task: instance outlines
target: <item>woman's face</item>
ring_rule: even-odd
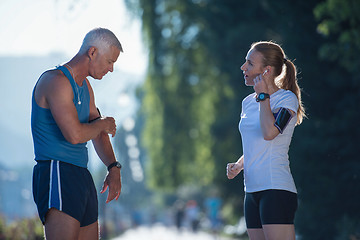
[[[265,69],[262,62],[263,56],[262,54],[254,49],[250,49],[245,59],[245,63],[240,67],[243,72],[246,86],[254,86],[254,78],[256,78],[259,74],[263,74],[263,71],[265,71]]]

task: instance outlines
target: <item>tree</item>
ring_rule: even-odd
[[[218,187],[227,203],[232,203],[240,216],[242,207],[241,175],[236,181],[228,181],[225,176],[226,163],[237,159],[242,153],[240,138],[237,128],[242,99],[253,90],[242,85],[240,66],[252,42],[263,40],[273,40],[282,45],[290,59],[294,59],[300,73],[300,85],[303,89],[303,98],[309,118],[300,126],[296,128],[289,152],[292,170],[298,189],[300,202],[296,220],[297,231],[306,239],[332,239],[343,234],[342,228],[346,223],[357,228],[359,208],[359,189],[357,141],[349,141],[349,136],[360,136],[356,120],[360,117],[355,104],[359,95],[358,66],[360,60],[353,58],[359,54],[358,30],[358,3],[349,0],[307,1],[298,0],[294,1],[185,0],[128,1],[133,4],[137,1],[149,50],[149,72],[144,88],[144,106],[145,120],[144,139],[149,153],[151,182],[152,186],[159,189],[172,189],[183,184],[210,185]],[[335,53],[326,49],[336,49]],[[349,230],[349,234],[354,234],[354,230]],[[340,199],[339,192],[345,197]]]
[[[312,151],[307,153],[307,171],[304,167],[300,168],[303,175],[312,176],[308,178],[299,180],[305,188],[303,196],[304,210],[301,214],[302,219],[301,230],[309,237],[313,239],[341,239],[360,238],[360,219],[359,215],[360,209],[359,203],[360,199],[360,182],[359,177],[360,167],[357,149],[359,144],[352,140],[355,136],[359,136],[360,132],[355,119],[360,118],[360,113],[356,109],[356,100],[360,94],[360,76],[357,72],[360,60],[357,56],[360,54],[360,32],[358,27],[360,23],[359,13],[360,9],[359,1],[345,0],[328,0],[318,4],[314,9],[314,14],[319,23],[317,29],[322,37],[319,46],[318,56],[320,64],[326,66],[318,68],[322,75],[318,80],[321,84],[318,88],[318,96],[313,101],[317,111],[313,113],[313,127],[307,130],[313,130],[314,137],[309,143],[317,148],[312,147]],[[322,225],[312,224],[305,224],[310,221],[323,223]]]
[[[360,67],[360,61],[358,54],[360,51],[360,31],[359,27],[360,21],[360,2],[357,0],[327,0],[316,6],[314,13],[316,17],[320,22],[318,26],[318,31],[322,34],[329,40],[321,47],[319,53],[321,58],[335,62],[339,62],[348,72],[355,73]],[[353,79],[359,84],[359,74],[357,74],[357,78]]]
[[[196,16],[197,11],[193,9],[194,4],[187,1],[178,2],[172,1],[142,1],[144,31],[150,48],[149,71],[148,77],[144,87],[145,96],[143,109],[147,117],[144,133],[144,141],[150,156],[149,170],[151,178],[151,186],[169,190],[184,184],[189,184],[195,182],[201,185],[207,185],[213,182],[214,177],[215,163],[212,152],[214,145],[214,140],[211,136],[212,132],[211,126],[215,120],[215,105],[220,98],[224,89],[217,79],[222,77],[209,55],[208,50],[198,43],[199,34],[205,25]],[[187,13],[194,17],[184,18]],[[207,64],[203,64],[206,58]]]

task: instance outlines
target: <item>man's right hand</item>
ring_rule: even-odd
[[[112,117],[105,117],[101,118],[101,122],[102,120],[105,124],[105,128],[104,130],[107,134],[111,134],[113,138],[114,137],[116,132],[116,128],[115,119]]]

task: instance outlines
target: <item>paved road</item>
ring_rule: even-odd
[[[142,226],[135,229],[130,229],[120,236],[112,239],[113,240],[171,240],[224,240],[224,239],[214,236],[208,233],[202,232],[195,233],[185,230],[181,231],[177,231],[177,229],[173,227],[172,228],[168,228],[162,225],[155,225],[150,227],[146,226]]]

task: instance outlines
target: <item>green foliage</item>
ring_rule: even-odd
[[[233,214],[242,215],[242,175],[231,181],[226,179],[225,172],[226,163],[235,161],[241,154],[241,142],[237,127],[242,99],[253,89],[244,87],[240,67],[251,43],[260,40],[273,40],[281,44],[290,59],[294,59],[300,73],[299,78],[303,93],[303,98],[309,119],[296,128],[289,153],[292,171],[299,191],[299,207],[296,220],[296,229],[304,239],[337,239],[356,236],[360,209],[360,169],[357,138],[360,134],[357,121],[360,117],[356,100],[360,95],[360,76],[357,72],[360,66],[359,4],[356,0],[305,1],[301,0],[253,1],[227,0],[151,0],[127,1],[141,9],[137,11],[142,17],[145,38],[149,49],[149,65],[148,76],[143,89],[143,111],[145,118],[144,140],[149,156],[148,171],[152,188],[171,190],[181,185],[191,185],[205,186],[212,184],[221,189],[229,219],[234,220]]]
[[[320,22],[318,26],[318,31],[331,40],[321,47],[319,52],[322,59],[328,59],[333,61],[337,61],[346,69],[351,72],[358,70],[360,66],[359,51],[360,53],[360,2],[357,0],[328,0],[318,5],[314,10],[314,13],[316,17]]]
[[[6,223],[5,219],[0,216],[0,239],[3,240],[39,240],[44,239],[43,226],[41,222],[38,218],[30,219],[24,219],[7,224]]]
[[[337,225],[338,234],[337,235],[335,239],[336,240],[355,239],[355,240],[360,239],[360,222],[359,218],[350,219],[349,217],[345,216],[341,220]]]
[[[170,190],[181,185],[196,182],[201,185],[210,184],[213,180],[215,166],[212,152],[214,141],[211,135],[211,127],[215,119],[215,104],[219,101],[222,89],[218,87],[221,76],[214,66],[207,49],[197,43],[197,36],[203,27],[201,22],[192,19],[184,18],[184,14],[190,11],[193,4],[185,1],[181,2],[167,1],[142,1],[145,38],[149,40],[150,54],[150,65],[148,78],[144,87],[144,101],[143,110],[147,118],[144,131],[144,142],[149,152],[150,161],[148,168],[150,175],[150,186]],[[203,64],[204,59],[208,60],[207,65]]]

